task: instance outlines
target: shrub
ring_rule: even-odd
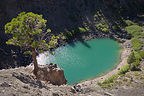
[[[89,27],[85,27],[85,28],[88,32],[89,28]]]
[[[138,52],[142,59],[144,59],[144,51],[138,51]]]
[[[80,33],[84,33],[88,31],[87,29],[80,27],[78,27],[78,32]]]
[[[129,25],[134,25],[135,23],[130,20],[125,20],[126,25],[131,26]]]
[[[140,60],[137,60],[133,63],[131,64],[135,67],[139,67],[140,63]]]
[[[133,38],[131,42],[132,42],[132,48],[136,51],[141,49],[143,45],[143,43],[140,39],[136,38]]]
[[[135,62],[136,59],[133,51],[129,56],[127,60],[127,63],[130,64],[134,62]]]
[[[97,82],[98,85],[105,88],[112,87],[114,84],[114,80],[118,78],[118,75],[113,75],[111,76],[107,79],[102,82]]]
[[[140,64],[140,60],[137,60],[130,65],[130,68],[133,72],[133,70],[137,70],[137,68],[138,68]]]
[[[113,83],[112,82],[119,77],[117,76],[119,75],[113,75],[108,78],[109,79],[104,80],[103,84]]]
[[[68,31],[67,30],[66,35],[69,37],[73,36],[72,32]]]
[[[118,72],[119,75],[124,74],[129,71],[130,67],[130,66],[131,65],[127,64],[121,68]]]
[[[105,32],[109,31],[109,29],[105,26],[107,25],[101,24],[97,24],[96,26],[97,30]]]
[[[139,52],[134,52],[134,53],[136,60],[141,60],[142,58]]]
[[[117,28],[118,30],[118,26],[114,25],[113,24],[112,29],[116,30]]]
[[[63,36],[62,39],[67,39],[67,36]]]
[[[94,18],[97,18],[99,16],[96,14],[94,14]]]
[[[142,31],[142,27],[141,27],[137,25],[132,25],[125,28],[125,29],[127,32],[128,33],[132,35],[132,36],[136,36],[140,35]]]
[[[105,26],[102,24],[98,24],[97,23],[96,28],[101,31]]]
[[[112,86],[114,84],[110,83],[104,84],[100,82],[96,83],[103,88],[108,88]]]
[[[99,18],[97,14],[95,14],[94,17],[95,23],[98,17]]]
[[[76,34],[75,30],[72,30],[71,32],[73,35]]]
[[[144,33],[139,34],[141,35],[135,36],[135,38],[144,38]]]
[[[103,86],[103,83],[99,82],[96,83],[100,86]]]
[[[135,57],[139,55],[139,54],[135,52],[136,53],[132,52],[129,56],[127,60],[128,64],[130,64],[130,70],[133,70],[131,71],[136,70],[137,70],[140,64],[141,57]]]
[[[107,28],[103,28],[102,31],[104,32],[108,32],[110,30]]]

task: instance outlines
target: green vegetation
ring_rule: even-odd
[[[135,36],[135,38],[144,38],[144,33],[139,34],[141,35]]]
[[[107,32],[109,31],[109,25],[107,24],[107,20],[104,15],[102,11],[100,10],[101,11],[97,11],[97,12],[94,16],[94,23],[96,23],[96,29],[100,31]]]
[[[131,65],[127,64],[121,68],[118,72],[118,75],[124,74],[128,72],[130,68],[130,66]]]
[[[86,28],[78,27],[78,32],[80,33],[84,33],[88,31],[88,28]]]
[[[125,20],[126,25],[129,26],[136,24],[130,20]]]
[[[140,60],[141,62],[142,57],[141,57],[139,52],[137,51],[134,52],[135,58],[136,60]]]
[[[131,42],[133,51],[129,56],[127,61],[129,65],[130,63],[130,68],[132,71],[137,69],[139,67],[141,59],[143,59],[143,52],[139,50],[141,50],[143,46],[143,43],[141,39],[139,38],[144,38],[144,34],[141,32],[143,31],[142,27],[137,25],[133,22],[129,20],[127,20],[125,21],[128,26],[125,28],[128,33],[132,35],[132,37]]]
[[[142,29],[143,28],[137,25],[132,25],[125,28],[127,32],[128,33],[130,34],[134,37],[140,35],[141,35]]]
[[[67,37],[72,37],[73,35],[73,33],[69,31],[67,31],[66,34]]]
[[[143,60],[144,58],[144,51],[138,51],[138,53]]]
[[[132,38],[131,41],[133,50],[137,51],[141,49],[143,45],[143,43],[140,39],[136,38]]]
[[[109,79],[104,80],[103,84],[111,83],[116,79],[118,78],[118,75],[113,75],[108,78]]]
[[[135,62],[131,63],[131,67],[130,65],[131,69],[130,67],[131,70],[135,70],[139,67],[140,63],[140,60],[136,60]]]
[[[96,26],[97,30],[105,32],[108,32],[110,30],[103,24],[97,24]]]
[[[132,71],[138,68],[140,64],[140,58],[141,57],[137,58],[134,56],[139,54],[132,52],[129,56],[127,60],[127,63],[130,64],[130,70],[132,70]]]
[[[113,86],[114,79],[115,81],[118,77],[118,75],[113,75],[111,76],[107,79],[102,82],[102,83],[100,82],[96,83],[100,86],[106,88]]]
[[[127,60],[127,63],[130,64],[134,62],[135,62],[136,59],[133,51],[129,56]]]
[[[62,34],[57,36],[56,36],[50,32],[52,31],[49,29],[43,34],[44,28],[45,30],[47,20],[43,19],[42,16],[42,15],[35,14],[31,12],[28,13],[22,12],[17,17],[12,19],[11,22],[7,23],[5,26],[5,33],[10,34],[12,34],[13,37],[9,39],[9,40],[5,43],[14,45],[16,46],[25,47],[29,49],[31,49],[25,52],[26,53],[30,53],[32,54],[32,58],[34,62],[34,74],[37,75],[38,68],[38,64],[36,58],[36,50],[39,51],[36,49],[40,49],[39,53],[40,52],[43,52],[43,49],[51,50],[49,49],[55,47],[55,45],[60,37],[62,36]],[[48,34],[51,33],[51,35],[48,35],[49,37],[44,38],[46,34]],[[46,43],[45,39],[49,39],[49,41],[50,42]]]
[[[67,38],[68,37],[72,37],[74,35],[87,32],[89,30],[86,26],[86,28],[80,27],[75,28],[74,30],[68,31],[66,33]]]

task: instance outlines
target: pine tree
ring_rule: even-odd
[[[12,19],[11,22],[7,23],[5,26],[5,33],[12,34],[12,38],[11,38],[5,43],[10,44],[17,46],[24,47],[31,49],[25,52],[26,53],[32,54],[32,58],[34,63],[34,74],[37,75],[38,69],[38,64],[36,58],[36,50],[39,49],[39,52],[44,52],[43,49],[51,50],[49,49],[52,48],[57,44],[58,38],[59,40],[61,36],[62,38],[62,34],[61,34],[57,36],[53,35],[50,29],[46,29],[48,30],[45,32],[44,32],[46,28],[46,24],[47,20],[43,19],[42,16],[42,15],[35,14],[31,12],[28,13],[22,12],[17,17]],[[48,43],[46,43],[46,39],[48,39]]]
[[[127,60],[127,63],[130,64],[136,61],[136,59],[133,51],[129,56]]]

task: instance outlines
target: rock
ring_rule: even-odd
[[[57,93],[53,93],[53,96],[59,96],[59,94]]]
[[[53,84],[54,85],[62,85],[67,83],[67,81],[64,75],[64,71],[59,67],[58,68],[57,64],[50,63],[50,64],[44,66],[40,66],[40,68],[38,70],[37,76],[38,74],[37,79],[39,79],[40,80],[49,82]]]
[[[76,92],[81,92],[82,90],[80,85],[75,85],[74,84],[73,89],[75,89]]]
[[[2,87],[10,87],[10,85],[6,82],[5,82],[0,85]]]
[[[74,87],[72,87],[70,92],[75,93],[76,93],[76,91]]]
[[[105,92],[104,95],[109,96],[113,96],[111,93],[107,92]]]

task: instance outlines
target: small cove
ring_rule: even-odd
[[[38,63],[45,65],[43,64],[55,63],[59,65],[64,71],[67,81],[68,79],[68,84],[77,83],[83,80],[85,80],[99,76],[104,73],[108,71],[112,70],[119,61],[120,54],[119,53],[121,48],[117,41],[116,41],[109,39],[94,39],[92,40],[85,41],[83,42],[76,42],[69,44],[65,46],[60,47],[55,50],[55,55],[51,55],[47,56],[48,53],[40,54],[38,58]]]

